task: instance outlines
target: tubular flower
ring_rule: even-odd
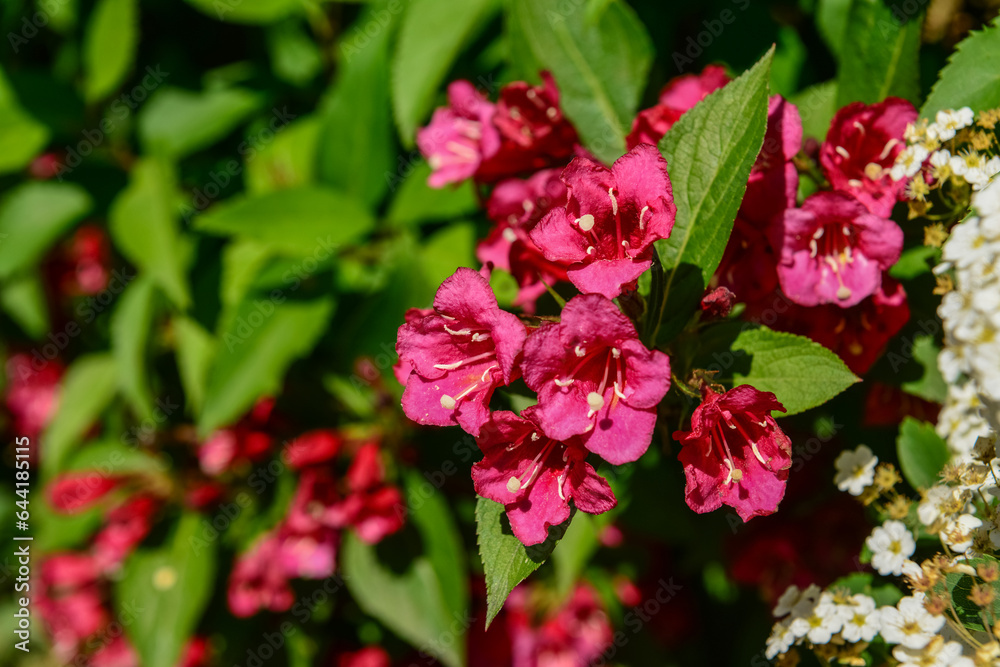
[[[878,290],[882,282],[882,273],[890,268],[900,256],[903,242],[903,231],[892,221],[870,213],[861,203],[848,195],[836,192],[820,192],[809,197],[799,209],[788,209],[772,230],[774,246],[782,249],[777,270],[781,288],[792,301],[804,306],[832,303],[844,308],[855,305]]]
[[[656,407],[670,387],[670,368],[668,356],[658,350],[650,351],[639,340],[633,324],[610,300],[598,295],[582,295],[572,298],[562,311],[560,324],[545,324],[527,339],[522,367],[525,381],[538,395],[537,421],[547,435],[561,441],[579,434],[586,448],[614,465],[637,460],[649,446],[656,420]]]
[[[396,348],[404,367],[411,367],[402,401],[404,413],[417,423],[444,426],[457,424],[475,437],[489,418],[489,401],[496,386],[508,384],[517,377],[517,361],[526,336],[525,327],[516,316],[501,310],[487,280],[471,269],[461,267],[438,288],[433,313],[406,323],[399,328]]]
[[[477,493],[504,505],[515,536],[527,546],[545,541],[550,526],[560,524],[570,517],[569,500],[573,501],[578,510],[593,514],[600,514],[613,508],[617,502],[609,485],[586,461],[587,452],[577,439],[561,442],[546,436],[537,423],[537,409],[531,407],[524,410],[522,418],[509,411],[495,412],[490,427],[484,429],[478,443],[485,457],[473,466],[472,475]]]
[[[833,188],[850,193],[860,201],[873,213],[882,217],[888,217],[906,185],[905,181],[892,180],[890,173],[897,156],[906,146],[904,135],[907,124],[917,121],[917,112],[910,103],[899,98],[890,97],[880,103],[869,106],[859,102],[852,103],[839,110],[833,119],[825,142],[820,149],[820,163]]]
[[[419,148],[428,161],[433,172],[427,181],[431,187],[440,188],[450,183],[459,182],[471,177],[475,174],[483,160],[492,156],[500,149],[500,134],[491,122],[497,108],[482,96],[469,81],[460,80],[450,83],[448,90],[449,107],[437,108],[428,126],[418,131],[416,140]]]
[[[657,104],[640,112],[634,120],[631,132],[626,139],[629,150],[642,143],[656,145],[677,120],[688,110],[692,108],[702,99],[712,92],[724,86],[730,80],[723,67],[716,65],[707,65],[700,74],[687,74],[676,77],[666,84],[662,90]]]
[[[610,170],[593,160],[577,156],[564,170],[561,177],[568,190],[567,204],[548,213],[529,235],[548,260],[568,263],[567,278],[582,292],[600,294],[610,299],[618,296],[652,265],[652,244],[657,240],[669,237],[676,213],[666,161],[655,147],[645,144],[634,148],[616,161]]]
[[[742,385],[723,393],[717,393],[707,385],[702,388],[703,401],[692,414],[692,431],[676,431],[673,437],[683,445],[678,457],[684,466],[686,480],[685,499],[690,508],[700,513],[710,512],[725,504],[735,508],[743,520],[774,513],[783,496],[791,462],[791,441],[770,415],[772,410],[786,411],[772,393],[760,391],[749,385]]]

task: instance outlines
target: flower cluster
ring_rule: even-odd
[[[903,232],[889,216],[904,187],[889,176],[897,154],[902,150],[905,127],[917,117],[911,104],[893,97],[874,105],[851,104],[836,112],[824,142],[817,148],[815,160],[802,150],[802,128],[796,107],[777,96],[771,100],[764,150],[756,163],[725,255],[714,280],[729,288],[747,305],[745,317],[766,322],[769,326],[805,335],[835,351],[859,375],[867,372],[891,337],[897,333],[910,317],[904,290],[886,274],[902,253]],[[819,188],[796,207],[800,170]]]

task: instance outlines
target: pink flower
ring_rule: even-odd
[[[459,268],[438,290],[434,303],[434,313],[403,325],[399,329],[396,349],[404,365],[409,364],[413,370],[408,377],[402,403],[405,414],[417,423],[443,426],[457,424],[475,437],[489,418],[489,402],[495,387],[508,384],[517,377],[517,362],[526,334],[525,327],[516,316],[501,310],[486,279],[471,269]]]
[[[117,568],[148,534],[152,525],[153,518],[160,505],[159,500],[147,495],[137,495],[108,513],[105,518],[105,525],[95,537],[93,547],[95,561],[104,573]]]
[[[272,533],[262,539],[249,551],[239,556],[230,575],[228,590],[228,602],[230,610],[235,616],[242,618],[250,617],[262,609],[266,609],[277,612],[287,611],[295,600],[283,568],[274,566],[278,561],[280,550],[280,542],[277,536]]]
[[[267,397],[259,400],[251,411],[241,419],[235,426],[214,432],[198,449],[198,456],[201,469],[206,475],[215,476],[229,470],[237,464],[258,461],[266,457],[270,452],[274,443],[274,439],[270,432],[273,418],[274,399]]]
[[[521,306],[528,312],[534,312],[534,303],[546,290],[546,286],[567,280],[566,264],[547,260],[528,235],[545,214],[557,206],[564,206],[566,201],[566,186],[559,177],[561,169],[546,169],[537,172],[526,180],[506,179],[494,188],[487,205],[488,215],[497,223],[490,235],[477,246],[477,258],[485,264],[489,263],[512,274],[520,288],[514,304]]]
[[[139,657],[132,645],[125,636],[119,635],[110,639],[89,657],[88,664],[92,667],[139,667]]]
[[[89,555],[69,552],[52,556],[41,562],[39,582],[35,604],[51,637],[54,653],[66,662],[75,655],[81,642],[97,632],[109,622],[109,615],[103,603],[103,597],[99,584],[99,568]]]
[[[339,498],[333,474],[325,466],[304,469],[299,479],[299,483],[285,519],[277,530],[277,564],[283,570],[286,577],[319,579],[333,574],[335,567],[338,536],[325,519],[325,515]]]
[[[368,646],[357,651],[340,653],[337,657],[334,667],[390,667],[391,662],[389,654],[385,650],[379,646]]]
[[[405,362],[402,358],[398,358],[392,368],[394,376],[400,384],[405,386],[408,378],[413,369],[412,365]],[[404,315],[404,324],[413,324],[430,315],[433,315],[435,311],[431,308],[424,309],[418,308],[409,308]]]
[[[781,288],[792,301],[805,306],[833,303],[843,307],[853,306],[875,292],[881,284],[882,272],[890,268],[900,256],[903,242],[903,231],[892,221],[873,214],[854,198],[839,192],[818,192],[807,199],[799,209],[788,209],[772,230],[772,243],[781,249],[781,258],[777,268]]]
[[[87,510],[117,487],[123,480],[119,477],[108,476],[95,472],[83,473],[68,473],[60,476],[49,485],[48,492],[49,500],[53,508],[62,513],[73,514]]]
[[[917,121],[917,112],[909,102],[894,96],[872,105],[855,102],[840,109],[833,118],[826,140],[820,148],[819,161],[833,188],[851,193],[874,214],[883,217],[888,217],[906,185],[906,180],[894,181],[889,173],[897,155],[905,148],[904,133],[907,124]]]
[[[608,299],[599,295],[579,295],[570,300],[562,311],[560,323],[545,324],[527,339],[522,367],[526,384],[538,393],[537,423],[550,438],[561,441],[580,434],[586,448],[615,465],[637,460],[649,446],[656,419],[656,407],[670,387],[670,368],[668,356],[659,351],[649,351],[639,340],[632,322]]]
[[[568,189],[568,201],[565,208],[557,208],[547,214],[529,235],[548,260],[570,264],[567,277],[581,292],[601,294],[610,299],[617,296],[651,266],[652,242],[669,237],[676,213],[666,161],[655,147],[643,144],[634,148],[616,161],[611,169],[587,158],[575,158],[563,172],[562,178]]]
[[[824,305],[817,308],[795,307],[777,321],[775,328],[804,335],[823,345],[838,355],[855,374],[864,375],[881,355],[887,343],[909,320],[910,314],[905,291],[900,283],[884,274],[881,286],[871,295],[853,307],[843,308],[832,305]]]
[[[439,188],[449,183],[460,182],[473,176],[479,168],[482,161],[494,155],[500,149],[500,134],[491,122],[497,108],[482,96],[469,81],[453,81],[448,88],[449,107],[436,109],[430,124],[417,132],[417,145],[427,160],[433,172],[427,181],[431,187]]]
[[[797,107],[776,94],[770,98],[766,132],[761,150],[752,168],[739,216],[763,229],[787,208],[793,208],[796,204],[798,185],[798,172],[792,160],[801,148],[802,136],[802,126]]]
[[[722,66],[710,65],[704,68],[700,75],[688,74],[676,77],[666,84],[660,94],[658,104],[639,113],[633,123],[632,129],[627,138],[627,147],[630,149],[642,143],[650,144],[655,146],[677,120],[688,110],[692,108],[702,99],[712,92],[724,86],[730,80]]]
[[[548,438],[535,422],[536,408],[528,407],[520,417],[511,412],[503,411],[495,412],[490,427],[484,429],[478,443],[485,457],[472,466],[472,476],[477,494],[504,504],[514,535],[526,545],[538,544],[546,540],[549,526],[560,524],[570,517],[570,499],[580,511],[598,515],[613,508],[617,502],[609,485],[586,461],[587,452],[577,439],[561,442]]]
[[[330,525],[340,528],[352,526],[360,539],[370,544],[377,543],[403,526],[405,505],[398,489],[385,483],[385,474],[378,445],[369,443],[359,449],[347,473],[349,492],[345,499],[334,504],[325,514],[325,521]]]
[[[753,304],[773,294],[778,285],[776,266],[778,260],[764,232],[756,226],[738,216],[724,254],[715,275],[715,284],[729,288],[735,295],[738,302]]]
[[[27,436],[34,442],[54,415],[58,402],[59,385],[65,369],[58,360],[45,360],[36,352],[34,359],[23,353],[14,354],[7,360],[6,371],[7,378],[5,403],[13,419],[12,429],[19,435]]]
[[[211,664],[212,656],[211,646],[208,639],[202,636],[195,636],[190,639],[185,646],[178,667],[207,667]]]
[[[524,82],[514,82],[502,87],[492,123],[499,130],[501,141],[499,151],[486,157],[474,177],[480,182],[493,182],[525,172],[532,172],[559,164],[564,164],[573,153],[578,141],[577,132],[560,110],[558,90],[554,80],[548,72],[541,72],[542,86],[533,86]]]
[[[685,499],[690,508],[700,513],[710,512],[725,504],[735,508],[743,520],[774,513],[783,496],[791,462],[791,442],[770,415],[773,410],[785,411],[772,393],[760,391],[746,384],[720,394],[705,384],[702,389],[703,401],[692,414],[692,431],[676,431],[673,437],[683,445],[678,457],[683,464],[686,480]]]
[[[108,286],[110,275],[111,248],[107,233],[99,226],[87,224],[78,228],[74,234],[55,254],[47,268],[47,272],[61,296],[96,295]]]
[[[587,584],[578,584],[568,601],[553,615],[538,620],[539,615],[526,586],[522,584],[512,591],[505,605],[513,654],[512,667],[582,667],[596,663],[612,642],[612,627],[596,593]]]
[[[287,463],[291,468],[296,470],[327,461],[335,457],[341,448],[342,440],[336,432],[328,429],[318,429],[300,435],[288,444],[284,451],[284,456]]]

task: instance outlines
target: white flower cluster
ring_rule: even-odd
[[[993,176],[1000,172],[1000,156],[982,152],[969,146],[954,153],[941,145],[955,139],[957,132],[974,124],[976,115],[968,106],[957,110],[945,110],[937,112],[934,122],[923,121],[908,126],[905,135],[908,145],[897,157],[889,175],[896,181],[912,178],[918,174],[927,161],[932,166],[931,174],[935,179],[956,177],[972,185],[974,190],[982,189]]]
[[[946,348],[939,357],[939,367],[950,387],[948,401],[939,419],[938,431],[957,453],[970,452],[978,437],[985,434],[984,420],[996,431],[1000,425],[1000,179],[996,179],[972,197],[972,204],[975,214],[954,226],[942,252],[943,263],[934,270],[939,273],[953,269],[955,289],[945,294],[938,312],[943,321]]]
[[[844,450],[835,461],[835,466],[837,470],[834,481],[839,490],[848,492],[854,496],[860,496],[874,481],[875,468],[878,463],[878,458],[873,453],[870,448],[861,444],[856,450]]]
[[[945,616],[932,614],[925,609],[923,593],[901,598],[896,605],[878,608],[874,599],[869,595],[824,591],[813,585],[803,591],[795,586],[789,587],[781,597],[774,610],[774,616],[778,619],[767,642],[765,656],[770,660],[788,651],[793,645],[807,643],[814,646],[832,643],[846,643],[870,642],[880,635],[887,644],[894,645],[893,656],[904,665],[932,665],[944,667],[973,667],[973,660],[962,655],[963,647],[958,642],[948,641],[939,635],[946,622]]]

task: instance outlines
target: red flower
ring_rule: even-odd
[[[289,443],[284,450],[284,456],[287,463],[291,468],[297,470],[312,465],[330,460],[336,456],[342,445],[342,438],[335,432],[328,429],[319,429],[302,434]]]
[[[294,594],[290,587],[283,568],[274,566],[279,560],[280,542],[276,535],[272,534],[263,538],[249,551],[243,554],[237,559],[229,580],[228,591],[228,602],[230,610],[235,616],[243,618],[250,617],[262,609],[280,612],[290,609],[294,600]]]
[[[722,66],[708,65],[699,75],[689,74],[676,77],[666,84],[660,94],[658,104],[639,113],[633,123],[632,129],[627,138],[627,147],[630,149],[642,143],[656,145],[676,121],[688,110],[692,108],[702,99],[712,92],[724,86],[730,80]]]
[[[36,352],[34,359],[23,353],[14,354],[7,360],[6,371],[7,378],[5,402],[13,421],[12,427],[17,436],[27,436],[33,441],[39,436],[54,414],[58,403],[58,391],[64,368],[57,359],[45,360]]]
[[[532,667],[579,666],[595,664],[612,643],[612,627],[596,593],[587,584],[579,584],[569,599],[554,615],[538,620],[537,609],[533,608],[527,587],[522,584],[512,591],[505,604],[513,656],[512,667]]]
[[[685,499],[690,508],[700,513],[710,512],[725,504],[735,508],[743,520],[774,513],[783,496],[791,462],[791,442],[770,415],[773,410],[785,411],[771,392],[762,392],[749,385],[742,385],[721,394],[704,385],[702,390],[703,401],[692,414],[692,431],[676,431],[673,437],[683,445],[678,457],[683,464],[686,480]]]
[[[239,463],[254,462],[260,461],[270,453],[275,440],[271,432],[275,399],[267,397],[259,400],[250,412],[242,418],[235,426],[214,432],[198,449],[198,456],[201,469],[206,475],[215,476],[231,469]]]
[[[95,561],[103,572],[116,569],[148,534],[152,526],[152,520],[160,504],[157,499],[147,495],[137,495],[111,511],[105,516],[105,525],[95,537],[93,547]]]
[[[475,174],[484,158],[492,156],[499,149],[500,143],[499,133],[491,122],[496,107],[489,102],[467,81],[454,81],[448,87],[449,107],[440,108],[435,111],[429,125],[418,131],[416,141],[433,172],[428,181],[431,187],[439,188],[449,183],[459,182],[471,177]]]
[[[368,646],[357,651],[341,653],[336,660],[335,667],[389,667],[391,663],[390,655],[380,646]]]
[[[93,471],[83,473],[69,473],[62,475],[52,482],[48,489],[49,500],[52,506],[58,511],[69,514],[74,514],[88,509],[118,486],[122,481],[121,477],[107,476]]]
[[[378,445],[370,442],[359,449],[347,473],[349,492],[345,499],[334,504],[325,514],[325,520],[329,525],[340,528],[352,526],[360,539],[370,544],[374,544],[400,529],[404,522],[404,502],[398,488],[384,483],[385,474]]]

